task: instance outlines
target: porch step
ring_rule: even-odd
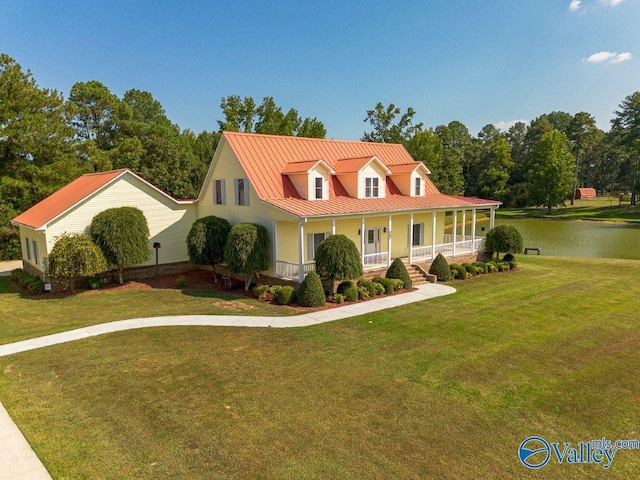
[[[409,264],[407,259],[402,259],[406,267],[410,278],[414,287],[423,284],[429,283],[428,277],[419,269],[414,266]]]

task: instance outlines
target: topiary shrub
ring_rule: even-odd
[[[388,295],[393,294],[395,290],[392,279],[386,279],[388,278],[375,277],[373,280],[374,282],[383,286],[384,288],[384,292],[382,292]]]
[[[396,290],[398,290],[404,288],[404,283],[402,280],[394,278],[389,279],[393,282],[394,288]]]
[[[511,269],[511,264],[510,266],[509,262],[505,262],[501,261],[502,262],[497,262],[497,267],[499,272],[508,271]]]
[[[277,303],[281,305],[287,305],[292,304],[295,300],[295,291],[293,287],[288,285],[283,286],[279,287],[274,295]]]
[[[491,254],[496,253],[496,261],[499,257],[499,253],[502,252],[515,254],[516,253],[521,253],[523,249],[523,238],[520,232],[514,226],[508,225],[499,225],[489,230],[485,238],[484,247],[485,251]]]
[[[344,291],[348,288],[355,287],[355,283],[351,280],[347,280],[340,283],[336,289],[337,293],[344,294]]]
[[[354,242],[344,235],[340,234],[328,236],[318,247],[315,256],[315,269],[319,276],[330,280],[332,288],[336,280],[345,280],[358,278],[363,272],[363,266],[359,251]]]
[[[386,278],[394,279],[398,279],[402,281],[404,288],[408,289],[412,288],[412,283],[408,272],[404,263],[400,258],[396,258],[392,263],[386,273]]]
[[[465,269],[469,275],[473,276],[478,274],[479,273],[479,268],[470,263],[465,262],[462,265]]]
[[[502,260],[504,262],[511,262],[516,260],[515,256],[513,254],[509,253],[508,253],[506,254],[505,254]]]
[[[320,307],[326,305],[326,299],[320,278],[316,272],[312,271],[308,273],[300,286],[298,294],[298,304],[305,307]]]
[[[359,298],[359,290],[356,286],[352,286],[344,290],[344,296],[346,301],[351,302],[357,301]]]
[[[363,287],[367,289],[370,297],[375,297],[378,293],[375,285],[374,282],[369,281],[369,280],[362,279],[358,281],[358,287]]]
[[[449,263],[450,271],[452,272],[453,276],[455,279],[466,280],[467,276],[467,272],[465,268],[455,263],[451,263],[450,265]]]
[[[282,285],[273,285],[268,287],[268,293],[269,293],[275,297],[275,296],[277,293],[282,287]]]
[[[438,254],[431,265],[429,270],[429,274],[436,275],[438,281],[446,282],[451,280],[452,276],[451,271],[447,262],[445,258],[442,254]]]
[[[478,273],[483,274],[489,273],[489,270],[487,265],[485,262],[477,261],[472,264],[478,269]]]
[[[99,276],[93,276],[87,278],[86,281],[87,288],[92,289],[99,289],[103,287],[106,281],[105,277]]]
[[[188,282],[186,278],[187,277],[181,276],[176,279],[175,284],[176,288],[181,289],[183,289],[187,287],[188,286]]]
[[[499,271],[497,263],[493,261],[491,261],[486,263],[488,271],[488,273],[494,273]]]
[[[370,297],[370,295],[369,291],[366,287],[362,286],[358,286],[357,289],[358,299],[365,299]]]
[[[334,295],[333,295],[332,299],[333,303],[340,304],[344,303],[345,299],[345,296],[342,294],[338,293]]]

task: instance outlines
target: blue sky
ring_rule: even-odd
[[[455,120],[463,122],[474,136],[487,123],[502,125],[557,110],[571,112],[586,111],[594,115],[600,127],[607,130],[614,111],[624,98],[640,88],[640,0],[534,0],[314,1],[154,1],[67,1],[45,2],[0,0],[0,50],[12,56],[26,69],[30,69],[41,87],[54,88],[66,95],[76,81],[99,80],[120,96],[131,87],[149,91],[163,104],[170,119],[184,129],[217,131],[221,97],[230,95],[251,96],[259,102],[265,96],[272,96],[283,109],[296,108],[302,116],[314,116],[323,121],[331,138],[358,139],[368,127],[362,120],[378,101],[416,109],[415,120],[432,127]]]

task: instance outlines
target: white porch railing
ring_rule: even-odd
[[[295,280],[299,279],[300,275],[300,265],[297,263],[292,263],[278,260],[276,263],[276,276],[284,278],[295,279]],[[305,275],[310,272],[315,270],[315,263],[304,263],[303,266],[303,271]]]
[[[363,260],[363,265],[364,269],[371,269],[385,267],[388,265],[388,252],[381,252],[377,253],[369,254],[364,255]]]
[[[430,245],[426,246],[417,246],[412,248],[412,260],[415,262],[420,262],[428,260],[431,260],[432,256],[433,247]]]
[[[455,249],[456,256],[480,251],[483,247],[484,237],[479,237],[473,240],[471,236],[466,236],[464,237],[456,237],[456,238]],[[452,257],[454,252],[453,243],[453,235],[445,235],[445,241],[446,243],[435,245],[435,255],[442,253],[443,256],[448,257]],[[414,247],[413,254],[415,259],[416,254],[416,250],[421,249],[426,247]],[[429,255],[426,259],[430,259]]]

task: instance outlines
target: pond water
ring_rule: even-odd
[[[640,225],[568,220],[503,218],[496,217],[496,225],[507,224],[515,226],[523,235],[525,247],[540,247],[543,255],[636,259],[640,259]]]

